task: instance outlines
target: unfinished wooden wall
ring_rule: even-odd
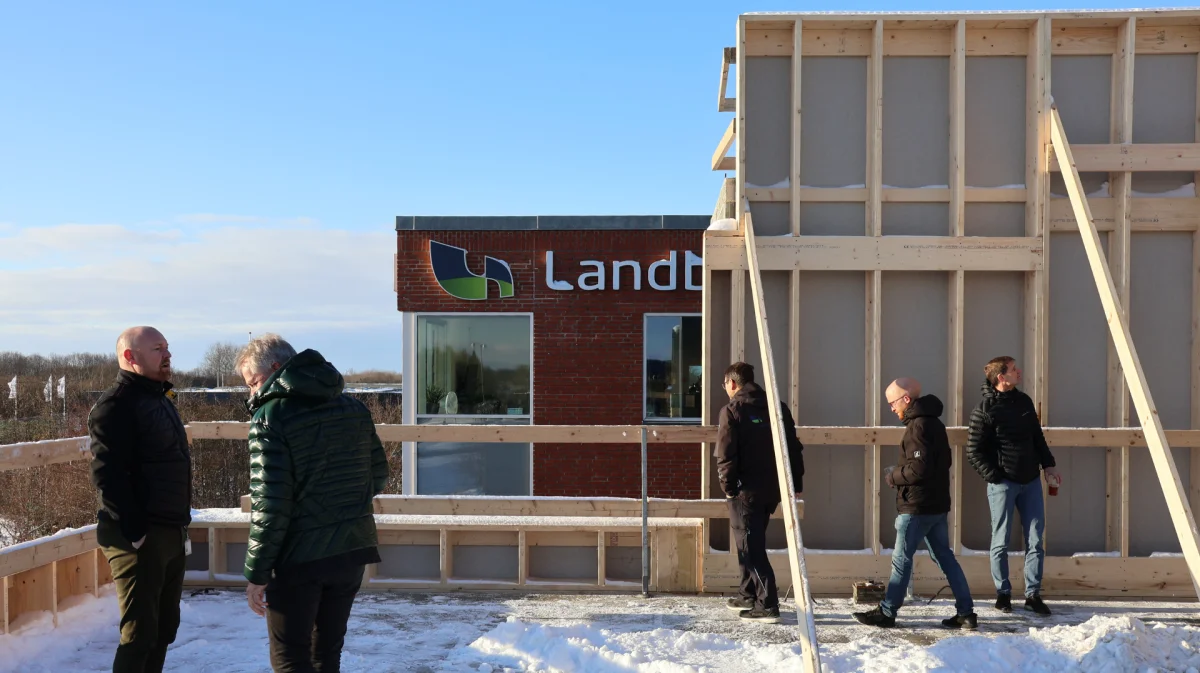
[[[964,425],[979,398],[983,364],[996,355],[1014,355],[1025,371],[1025,385],[1047,426],[1098,427],[1130,425],[1132,409],[1064,187],[1047,151],[1049,106],[1057,105],[1072,145],[1172,143],[1180,152],[1139,153],[1128,165],[1146,170],[1111,172],[1108,164],[1077,159],[1146,375],[1167,429],[1200,428],[1200,360],[1197,356],[1197,198],[1197,56],[1200,52],[1200,13],[1167,11],[1143,13],[924,16],[742,15],[723,109],[735,112],[736,153],[713,167],[735,171],[738,216],[748,207],[759,242],[778,247],[780,264],[764,264],[764,284],[781,392],[801,425],[897,425],[882,395],[889,380],[914,375],[945,404],[946,425]],[[1066,481],[1056,498],[1047,498],[1047,554],[1057,557],[1104,552],[1141,558],[1180,550],[1148,452],[1143,448],[1054,447]],[[880,470],[896,461],[896,446],[806,446],[804,540],[808,549],[884,551],[894,543],[894,491],[881,483]],[[706,362],[712,373],[741,358],[761,367],[744,263],[736,258],[735,231],[711,231],[706,238]],[[935,254],[946,263],[866,260],[846,262],[835,248],[851,244],[821,238],[831,256],[805,255],[805,237],[968,237],[965,244],[1027,245],[1030,253],[1011,266],[953,255],[956,241]],[[990,537],[985,485],[955,448],[953,542],[968,556],[988,549]],[[1200,458],[1184,447],[1173,453],[1194,508],[1200,488]],[[713,423],[725,397],[713,373],[705,423]],[[721,523],[709,531],[714,549],[726,549]],[[709,462],[706,477],[709,497],[720,497]]]

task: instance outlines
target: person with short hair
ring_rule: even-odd
[[[892,568],[885,596],[877,608],[852,615],[862,624],[887,628],[894,626],[910,582],[914,555],[921,542],[925,542],[931,558],[946,577],[955,600],[956,614],[940,622],[944,628],[971,630],[977,629],[977,619],[967,580],[950,546],[948,516],[951,507],[950,478],[952,455],[945,426],[940,419],[944,406],[935,395],[922,395],[920,383],[914,378],[895,379],[886,389],[885,398],[890,408],[906,426],[900,445],[900,463],[886,474],[887,485],[897,489],[896,539],[892,555]]]
[[[367,564],[380,562],[373,498],[384,490],[390,469],[370,412],[360,401],[344,393],[344,377],[314,349],[297,352],[277,334],[265,334],[251,341],[240,353],[234,366],[252,392],[247,405],[253,416],[249,436],[252,514],[245,568],[248,605],[257,614],[267,616],[271,663],[276,672],[338,672],[349,616]]]
[[[166,338],[154,327],[140,326],[127,329],[117,339],[116,353],[120,369],[115,384],[105,391],[90,411],[88,421],[91,454],[91,480],[100,497],[96,541],[109,564],[116,588],[120,615],[120,639],[113,662],[113,673],[160,673],[164,667],[168,646],[175,641],[180,622],[180,605],[188,548],[188,527],[191,522],[192,474],[187,433],[171,398],[171,354]]]
[[[1025,575],[1025,609],[1044,616],[1052,614],[1040,596],[1043,565],[1044,503],[1041,472],[1056,486],[1061,483],[1061,476],[1044,437],[1036,408],[1031,398],[1016,387],[1022,382],[1022,372],[1012,356],[1000,356],[986,363],[981,402],[971,413],[968,430],[967,459],[987,484],[992,531],[990,568],[997,593],[996,610],[1011,613],[1011,586],[1008,575],[1008,551],[1014,508],[1020,513],[1022,526],[1026,536]]]
[[[766,549],[766,528],[770,517],[782,500],[766,391],[755,383],[753,366],[739,361],[728,367],[724,376],[723,387],[731,401],[720,410],[715,456],[719,483],[726,497],[741,575],[739,597],[728,600],[728,608],[739,611],[740,620],[779,623],[779,603],[776,582]],[[802,453],[803,447],[796,434],[796,428],[788,406],[780,402],[789,462],[796,495],[802,493],[804,469]]]

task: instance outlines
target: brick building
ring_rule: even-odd
[[[700,422],[702,235],[711,218],[703,216],[562,217],[397,217],[396,289],[404,327],[404,423],[582,425],[682,424]],[[459,494],[599,497],[640,495],[640,449],[637,444],[486,444],[425,442],[404,445],[404,492],[411,494]],[[649,490],[652,497],[700,498],[700,445],[650,445]]]

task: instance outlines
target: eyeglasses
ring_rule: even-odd
[[[902,396],[893,400],[888,401],[889,408],[890,407],[894,407],[894,405],[904,399],[908,395],[902,395]]]

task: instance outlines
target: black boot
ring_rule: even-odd
[[[974,630],[978,629],[977,620],[977,615],[974,613],[966,615],[957,615],[941,621],[943,627],[951,629]]]
[[[870,626],[875,626],[883,628],[890,628],[895,626],[895,618],[885,615],[879,607],[869,611],[853,613],[854,618],[862,624]]]
[[[767,623],[780,623],[780,616],[778,608],[764,609],[766,608],[754,608],[756,609],[745,610],[739,613],[740,620]]]
[[[754,599],[741,597],[735,597],[728,600],[726,607],[731,610],[739,611],[744,611],[753,609],[755,605]]]
[[[1039,595],[1036,594],[1027,598],[1024,605],[1024,609],[1043,616],[1047,616],[1051,615],[1051,611],[1042,600]]]
[[[996,609],[1004,613],[1012,613],[1011,598],[1011,594],[998,594],[995,605]]]

